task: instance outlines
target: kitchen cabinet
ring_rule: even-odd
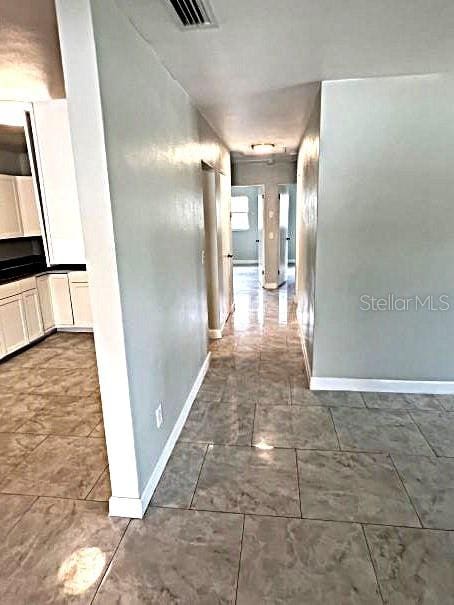
[[[22,294],[16,294],[16,295],[0,300],[0,328],[2,332],[5,354],[11,353],[29,343],[24,302]]]
[[[55,325],[52,303],[50,285],[49,281],[50,275],[40,275],[36,280],[37,288],[41,311],[44,332],[47,332],[53,329]]]
[[[50,290],[54,323],[55,326],[60,327],[69,327],[74,326],[74,321],[72,309],[70,291],[68,277],[68,273],[52,273],[48,275],[48,281]]]
[[[58,99],[34,103],[31,116],[33,140],[36,152],[37,175],[40,183],[46,246],[50,265],[61,264],[85,264],[85,253],[72,147],[66,99]]]
[[[90,328],[93,326],[90,301],[89,296],[89,290],[86,272],[71,272],[69,275],[69,282],[74,321],[74,325],[81,328]]]
[[[16,176],[15,179],[22,226],[22,234],[25,236],[41,236],[41,230],[37,200],[36,200],[33,180],[31,176]]]
[[[22,295],[25,313],[26,325],[28,336],[28,341],[31,342],[39,338],[44,335],[43,323],[41,315],[40,303],[37,289],[25,291]]]
[[[10,238],[19,237],[23,235],[22,225],[15,177],[7,175],[0,174],[0,238]]]

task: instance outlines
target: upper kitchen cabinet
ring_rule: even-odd
[[[71,140],[66,100],[59,99],[43,102],[33,103],[33,110],[30,115],[36,165],[40,187],[45,235],[48,251],[49,265],[66,264],[85,264],[85,254]]]
[[[21,216],[15,178],[14,176],[0,174],[0,238],[14,238],[23,236]]]
[[[31,176],[16,176],[15,178],[22,225],[22,232],[24,236],[42,236],[39,216],[38,205],[35,194],[33,179]]]

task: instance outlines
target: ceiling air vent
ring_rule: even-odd
[[[186,29],[204,28],[217,26],[211,9],[206,0],[203,1],[199,0],[168,0],[168,1],[175,12],[178,18],[179,23]]]

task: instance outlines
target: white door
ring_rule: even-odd
[[[279,263],[278,285],[280,285],[286,281],[287,281],[288,267],[288,225],[289,203],[289,192],[279,193]]]
[[[41,236],[41,230],[38,211],[38,206],[36,200],[32,176],[16,176],[16,185],[22,223],[23,233],[24,236]]]
[[[226,320],[232,309],[233,301],[233,246],[231,216],[231,188],[230,183],[224,174],[219,173],[220,199],[219,219],[221,226],[221,255],[223,259],[222,296],[223,315],[222,322]]]
[[[0,328],[3,334],[5,352],[10,353],[24,346],[29,343],[26,322],[26,318],[22,294],[0,300]]]
[[[28,337],[30,342],[39,338],[44,334],[42,318],[37,288],[23,293],[23,297]]]
[[[261,285],[264,286],[265,281],[264,262],[264,240],[263,242],[264,234],[263,226],[264,220],[264,197],[263,193],[258,193],[258,239],[256,240],[258,248],[258,264],[259,280]]]
[[[85,264],[85,254],[78,196],[66,99],[33,103],[33,113],[32,126],[41,192],[50,264]]]
[[[0,238],[10,238],[19,237],[23,235],[21,218],[15,178],[14,176],[4,175],[0,174]]]

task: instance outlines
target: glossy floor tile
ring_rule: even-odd
[[[424,527],[439,529],[447,529],[454,530],[454,508],[453,504],[454,494],[454,460],[446,458],[426,457],[416,457],[400,455],[393,455],[393,459],[398,472],[417,511]]]
[[[339,447],[331,415],[329,410],[320,408],[306,408],[294,406],[276,406],[258,405],[255,413],[253,445],[261,445],[288,448],[337,450]]]
[[[61,499],[39,498],[23,516],[6,537],[0,550],[0,581],[2,605],[40,605],[46,603],[69,603],[86,604],[90,603],[128,524],[128,520],[108,517],[105,504]]]
[[[13,469],[6,474],[0,484],[0,492],[7,493],[37,495],[82,499],[86,497],[106,467],[107,463],[104,440],[99,438],[65,437],[50,435],[30,453]],[[25,436],[17,435],[18,439]]]
[[[454,559],[454,532],[449,532],[391,527],[367,526],[365,531],[385,605],[413,605],[417,604],[448,605],[454,603],[454,576],[452,572]]]
[[[454,457],[454,414],[442,412],[412,412],[411,416],[435,453],[439,456],[450,457]]]
[[[290,605],[329,605],[333,604],[380,605],[381,601],[361,525],[307,520],[246,516],[241,557],[237,605],[285,604]]]
[[[151,509],[144,520],[132,522],[96,597],[94,604],[126,603],[133,605],[146,603],[167,604],[173,603],[210,605],[216,603],[229,604],[234,602],[235,598],[243,523],[243,518],[239,515],[220,514],[187,510]]]
[[[178,442],[175,447],[165,469],[158,486],[153,496],[152,502],[154,505],[179,508],[189,508],[193,498],[200,472],[207,448],[207,444],[190,443]]]
[[[409,453],[415,455],[433,455],[433,451],[408,413],[400,411],[382,411],[384,410],[332,408],[334,422],[342,450],[353,450],[392,453]]]
[[[193,508],[204,510],[288,516],[300,516],[296,460],[295,451],[282,449],[264,450],[247,447],[219,446],[209,446],[197,486],[193,501]]]
[[[443,410],[442,400],[437,396],[433,395],[415,394],[381,393],[367,392],[369,393],[362,393],[367,407],[373,409],[396,410],[403,410],[407,411],[424,410],[439,411]]]
[[[389,456],[384,454],[366,454],[362,453],[298,451],[298,465],[302,515],[307,518],[368,523],[378,523],[421,527],[419,519]]]
[[[251,445],[255,405],[249,401],[204,401],[196,400],[193,405],[180,437],[181,440],[197,443],[212,443],[230,445]]]

